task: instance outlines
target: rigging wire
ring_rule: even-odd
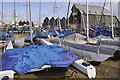
[[[2,25],[3,27],[3,0],[2,0],[2,4],[1,2],[2,8],[2,14],[1,19]]]
[[[70,0],[69,0],[67,13],[67,25],[68,27],[67,28],[69,29],[69,16],[68,18],[69,14],[70,4]]]
[[[16,5],[15,0],[14,1],[14,24],[16,27],[16,11],[15,8],[16,10]]]
[[[98,24],[100,27],[100,25],[102,22],[102,18],[104,14],[105,13],[103,13],[105,8],[104,8],[106,4],[106,0],[105,1],[103,5],[103,8],[101,14],[100,20]]]
[[[41,0],[40,0],[39,5],[39,26],[40,28],[41,20],[41,13],[40,15],[41,11]]]

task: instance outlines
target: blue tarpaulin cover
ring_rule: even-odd
[[[5,32],[7,31],[2,31],[0,34],[0,39],[11,39],[14,33],[14,31],[11,31],[10,33]],[[3,36],[7,33],[9,35],[7,36]]]
[[[59,38],[65,37],[71,34],[72,33],[68,30],[67,30],[59,31],[61,30],[56,30],[57,34],[58,32]]]
[[[93,28],[96,28],[101,29],[105,27],[101,26],[93,26]]]
[[[48,34],[52,36],[57,36],[57,35],[54,29],[49,29]]]
[[[50,65],[54,67],[67,67],[75,60],[80,59],[80,58],[76,56],[72,53],[68,51],[67,51],[60,47],[56,45],[51,45],[41,46],[30,44],[32,45],[27,46],[23,48],[10,49],[6,50],[6,51],[2,56],[2,68],[3,72],[5,70],[14,70],[19,73],[22,74],[24,74],[28,72],[32,69],[37,68],[39,68],[46,64]]]

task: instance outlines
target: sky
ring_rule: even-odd
[[[41,23],[42,23],[45,17],[50,17],[48,18],[54,17],[58,17],[63,18],[61,17],[66,17],[67,14],[68,2],[67,0],[56,0],[56,4],[58,8],[54,8],[55,0],[41,0],[41,3],[40,2],[40,0],[34,0],[34,1],[32,0],[31,2],[31,6],[32,10],[31,8],[32,16],[32,21],[37,24],[38,22],[39,24],[39,9],[40,9],[40,16],[42,17],[40,17]],[[3,0],[4,1],[3,5],[4,19],[2,20],[6,23],[10,23],[9,22],[13,21],[14,9],[14,0]],[[20,20],[26,20],[26,0],[15,0],[16,8],[15,10],[16,12],[18,22]],[[104,0],[89,0],[88,4],[90,5],[103,6]],[[116,15],[118,18],[118,1],[120,0],[113,0],[112,4],[114,15]],[[71,9],[72,5],[76,3],[79,4],[86,4],[85,0],[71,0],[70,5],[69,16],[71,12]],[[107,0],[107,2],[105,8],[109,10],[110,10],[110,2]],[[1,17],[1,13],[2,7],[0,6],[0,19]],[[40,3],[41,5],[41,8],[40,8],[39,7]],[[1,2],[3,1],[0,1],[0,5],[1,5]],[[27,16],[29,16],[28,14]]]

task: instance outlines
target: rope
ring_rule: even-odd
[[[74,73],[78,73],[75,71],[74,71],[70,74],[72,75],[61,77],[59,78],[67,78],[72,77]]]
[[[14,80],[18,80],[19,79],[21,75],[17,75],[19,76]]]

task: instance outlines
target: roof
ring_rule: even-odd
[[[102,15],[103,6],[102,8],[102,6],[98,6],[88,5],[89,14],[93,14]],[[87,13],[86,6],[87,5],[81,4],[74,4],[74,6],[78,9],[79,9],[80,12]],[[104,8],[103,14],[106,15],[111,15],[111,12]]]

